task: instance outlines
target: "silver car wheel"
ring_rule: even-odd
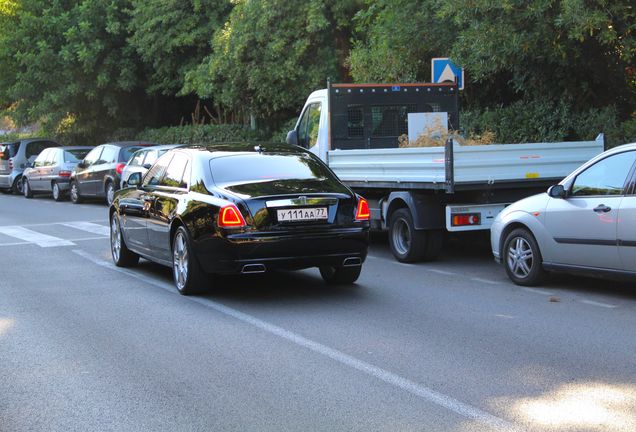
[[[107,186],[106,192],[107,196],[107,201],[108,205],[111,205],[113,203],[114,199],[115,190],[113,184],[111,183],[110,182]]]
[[[527,240],[521,237],[515,237],[510,243],[510,245],[507,256],[507,264],[510,271],[516,276],[520,278],[525,278],[530,274],[533,263],[533,252],[531,247]]]
[[[111,244],[111,249],[114,260],[117,262],[120,260],[121,250],[121,237],[119,224],[116,215],[113,215],[111,222],[110,236]]]
[[[393,245],[398,253],[404,255],[408,253],[411,247],[411,236],[409,228],[407,223],[402,219],[398,219],[395,224],[392,234]]]
[[[52,195],[55,201],[59,200],[60,195],[60,191],[59,186],[57,183],[53,183],[52,190]]]
[[[25,195],[23,196],[28,196],[30,192],[29,184],[27,179],[24,179],[22,183],[23,183],[22,188],[22,193]]]
[[[70,196],[71,194],[72,201],[76,202],[78,200],[79,194],[77,183],[73,182],[71,184]]]
[[[185,287],[188,281],[188,273],[189,257],[185,238],[183,233],[179,232],[176,236],[173,248],[173,264],[174,278],[178,289],[181,290]]]

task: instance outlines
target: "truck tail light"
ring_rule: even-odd
[[[243,217],[237,207],[233,204],[229,204],[221,208],[219,213],[218,220],[218,226],[224,228],[232,228],[245,227],[246,223]]]
[[[115,169],[118,174],[121,175],[126,165],[126,163],[118,163]]]
[[[466,226],[481,225],[481,219],[479,213],[467,213],[465,214],[452,214],[451,226]]]
[[[366,199],[360,197],[358,201],[357,209],[355,219],[358,221],[368,221],[370,218],[370,212],[368,202]]]
[[[67,178],[70,177],[72,172],[71,171],[63,170],[61,171],[57,174],[61,177]]]

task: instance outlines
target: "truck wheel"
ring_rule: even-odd
[[[538,245],[532,234],[527,230],[523,228],[518,228],[509,233],[504,242],[503,249],[503,262],[508,276],[515,284],[523,286],[534,286],[540,284],[547,275],[542,265],[542,256]]]
[[[428,261],[436,259],[441,250],[443,239],[442,233],[438,230],[416,230],[411,213],[407,208],[403,208],[396,211],[391,215],[389,227],[389,241],[392,253],[398,261],[406,263],[412,263],[420,261]]]

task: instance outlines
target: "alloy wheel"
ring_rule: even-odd
[[[55,201],[59,200],[60,196],[60,194],[59,185],[56,183],[54,183],[52,189],[52,194]]]
[[[510,243],[507,255],[507,264],[510,271],[516,276],[520,278],[525,278],[530,274],[533,263],[533,252],[531,247],[527,240],[521,237],[515,237]]]
[[[188,273],[189,257],[185,237],[180,231],[176,236],[173,248],[173,268],[175,281],[179,290],[183,290],[188,281]]]
[[[113,257],[115,262],[119,261],[121,253],[121,237],[119,224],[116,215],[113,215],[111,222],[110,238],[111,244],[111,249]]]
[[[77,202],[79,198],[79,193],[77,185],[75,182],[72,182],[70,192],[71,198],[73,202]]]
[[[114,199],[115,190],[113,184],[111,183],[109,183],[106,188],[107,201],[108,205],[111,205],[113,203]]]

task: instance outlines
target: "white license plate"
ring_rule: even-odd
[[[319,207],[317,208],[297,208],[293,209],[277,210],[277,217],[279,222],[313,221],[326,220],[328,219],[328,212],[326,207]]]

